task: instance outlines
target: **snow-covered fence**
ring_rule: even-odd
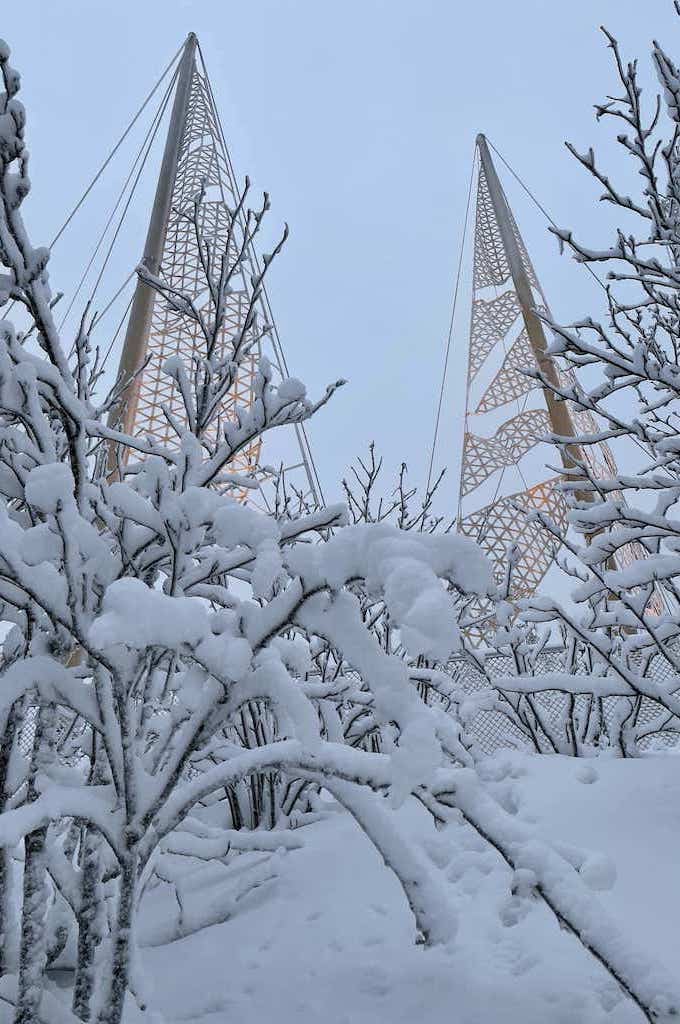
[[[512,715],[494,707],[480,709],[468,724],[467,729],[485,755],[504,748],[528,745],[526,736],[514,722]],[[545,689],[545,679],[565,672],[567,654],[561,646],[546,647],[536,658],[536,690],[531,698],[556,726],[569,712],[569,694],[562,691]],[[506,680],[515,674],[515,667],[510,654],[494,653],[487,656],[484,662],[488,677],[465,656],[454,656],[447,667],[456,687],[470,694],[481,693],[492,690],[489,680]],[[62,757],[67,762],[73,755],[72,747],[82,746],[82,735],[86,728],[84,721],[64,710],[58,719],[57,746]],[[673,692],[680,691],[680,677],[675,685],[669,685],[677,676],[671,663],[661,655],[654,655],[647,669],[648,677]],[[571,714],[586,715],[591,692],[588,681],[589,669],[584,656],[570,661],[569,672],[584,679],[583,693],[576,696]],[[670,722],[668,728],[657,728],[638,739],[640,750],[647,750],[659,745],[669,747],[680,743],[680,732]],[[635,716],[636,727],[641,731],[657,722],[664,709],[656,702],[644,696]],[[613,732],[619,723],[621,701],[630,699],[613,696],[600,697],[605,731]],[[24,713],[19,742],[21,751],[27,758],[32,750],[36,719],[35,708],[29,706]],[[246,743],[242,737],[232,736],[232,740],[247,747],[260,745],[255,741]]]
[[[569,715],[584,717],[592,712],[589,706],[592,699],[598,702],[605,732],[611,735],[621,728],[622,701],[626,702],[625,712],[635,714],[634,724],[639,735],[637,746],[643,751],[658,746],[673,746],[680,742],[680,733],[671,722],[666,728],[660,727],[668,717],[660,703],[642,696],[636,709],[632,706],[631,698],[614,696],[591,696],[592,690],[588,678],[590,672],[585,656],[572,658],[567,668],[568,654],[562,646],[545,647],[536,659],[536,690],[532,695],[532,701],[548,719],[557,725]],[[480,708],[466,728],[484,754],[503,748],[529,745],[526,735],[514,720],[510,708],[506,711],[495,708]],[[491,688],[490,680],[506,680],[516,674],[516,667],[510,654],[492,653],[484,661],[487,676],[465,656],[454,656],[449,663],[449,671],[458,687],[470,694],[488,692]],[[645,675],[671,692],[680,691],[680,680],[671,663],[658,653],[650,661]],[[583,678],[583,693],[575,696],[559,690],[546,690],[545,679],[566,672]],[[547,738],[543,736],[545,750],[552,752]]]

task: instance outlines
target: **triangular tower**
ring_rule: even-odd
[[[206,195],[201,207],[203,242],[209,244],[211,263],[216,266],[228,245],[233,253],[239,252],[244,242],[243,225],[230,213],[238,208],[239,192],[205,68],[199,58],[197,37],[188,35],[176,75],[174,102],[142,261],[149,271],[180,291],[190,294],[199,308],[207,308],[210,303],[193,223],[183,215],[191,211],[194,198],[203,188]],[[129,433],[171,444],[174,435],[165,412],[181,420],[184,412],[170,379],[161,369],[170,356],[180,356],[188,367],[201,348],[198,325],[170,308],[147,284],[137,281],[120,362],[120,378],[128,379],[147,363],[112,414],[112,420]],[[321,489],[304,428],[298,424],[290,429],[286,444],[273,455],[258,438],[238,456],[230,471],[257,475],[265,484],[268,474],[261,469],[267,462],[285,471],[287,481],[312,505],[322,503]],[[261,300],[260,323],[273,325],[268,337],[253,345],[223,408],[225,418],[236,407],[250,405],[253,379],[261,356],[266,354],[275,372],[288,377],[285,360],[266,296]],[[228,297],[223,342],[225,352],[244,322],[251,295],[250,271],[256,273],[257,256],[248,249],[246,268],[233,279],[233,289]],[[235,490],[235,496],[248,500],[254,492],[267,503],[266,487],[257,492]]]
[[[546,576],[554,557],[544,531],[526,519],[517,509],[544,510],[560,527],[566,527],[567,505],[558,485],[561,480],[558,451],[541,440],[551,432],[567,438],[597,429],[591,414],[575,410],[521,371],[540,369],[547,379],[572,383],[572,371],[559,369],[547,352],[548,343],[538,312],[547,312],[549,308],[491,159],[486,139],[481,134],[476,141],[478,161],[472,285],[472,300],[464,439],[460,480],[458,530],[478,540],[494,562],[499,580],[506,570],[508,544],[517,544],[520,558],[513,571],[511,600],[532,595]],[[602,443],[582,449],[575,445],[561,455],[565,469],[570,457],[586,460],[596,476],[615,476],[616,466],[608,446]]]

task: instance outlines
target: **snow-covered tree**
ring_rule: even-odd
[[[19,334],[7,319],[0,326],[0,608],[6,627],[0,666],[0,713],[4,752],[0,844],[6,852],[23,845],[21,924],[15,960],[9,955],[12,909],[3,891],[3,970],[18,970],[17,1022],[37,1019],[49,945],[63,945],[63,928],[47,929],[48,904],[68,907],[78,924],[78,953],[73,1008],[79,1019],[118,1024],[129,985],[142,997],[133,962],[139,903],[164,851],[220,857],[235,839],[228,829],[209,828],[193,815],[200,802],[260,772],[277,772],[327,788],[353,814],[400,879],[424,941],[443,941],[451,936],[454,919],[442,881],[424,856],[401,837],[382,793],[398,804],[415,788],[431,784],[451,744],[447,723],[428,714],[401,661],[382,650],[363,622],[355,586],[374,594],[412,652],[446,655],[456,645],[455,604],[448,588],[485,594],[490,589],[490,572],[480,551],[467,539],[420,536],[405,545],[399,530],[386,524],[343,527],[345,511],[338,506],[279,521],[232,499],[229,488],[252,486],[229,469],[242,447],[274,427],[303,421],[328,400],[334,388],[314,404],[296,379],[273,385],[267,362],[260,363],[252,405],[209,432],[259,329],[250,314],[228,354],[218,348],[225,296],[243,253],[203,267],[212,303],[209,319],[184,295],[140,267],[140,274],[182,317],[200,326],[206,349],[191,371],[174,360],[165,367],[182,397],[185,415],[170,446],[123,434],[106,423],[107,414],[135,382],[119,380],[111,394],[98,400],[101,360],[89,341],[90,319],[85,314],[70,359],[55,326],[47,270],[49,252],[31,247],[19,210],[29,190],[24,111],[17,98],[19,80],[3,43],[0,58],[5,91],[0,101],[0,248],[2,301],[23,305],[32,326]],[[368,753],[345,744],[330,684],[309,678],[313,645],[328,643],[353,670],[353,686],[391,736],[388,753]],[[246,705],[266,709],[276,724],[266,742],[247,750],[225,732]],[[33,721],[32,753],[27,761],[16,755],[22,713]],[[252,238],[268,205],[256,213],[235,210]],[[199,232],[201,194],[185,214]],[[68,758],[62,747],[74,732],[80,738]],[[18,871],[5,857],[4,879]],[[252,282],[257,297],[262,275]]]
[[[273,772],[327,791],[352,815],[400,882],[422,942],[449,943],[455,935],[456,915],[449,882],[420,846],[403,835],[395,809],[411,796],[421,801],[438,823],[472,828],[504,862],[513,901],[539,897],[652,1021],[669,1023],[680,1005],[672,983],[623,938],[589,891],[602,885],[602,873],[583,852],[549,846],[497,799],[463,743],[457,718],[424,701],[411,669],[415,658],[444,664],[460,641],[458,611],[469,595],[492,596],[491,569],[479,549],[466,537],[402,529],[388,522],[350,523],[342,506],[276,519],[234,500],[228,490],[252,485],[229,468],[241,448],[266,430],[308,419],[332,394],[313,404],[297,380],[274,385],[266,362],[261,364],[252,405],[210,431],[258,328],[252,317],[227,354],[216,343],[233,257],[203,267],[213,306],[209,318],[142,266],[139,274],[205,338],[205,350],[190,371],[173,360],[165,368],[181,395],[186,415],[170,445],[124,435],[105,421],[133,381],[119,380],[110,395],[100,398],[101,358],[90,342],[88,313],[71,350],[55,328],[47,251],[31,246],[19,210],[29,191],[24,112],[6,45],[0,43],[0,264],[0,300],[23,306],[31,326],[20,334],[8,320],[0,322],[0,617],[4,627],[0,670],[0,819],[2,972],[16,975],[16,1021],[40,1019],[45,965],[64,948],[72,922],[77,924],[77,964],[72,1006],[75,1020],[120,1024],[127,991],[146,1001],[136,952],[140,907],[167,855],[220,859],[231,847],[265,849],[285,841],[206,820],[202,805],[257,773]],[[346,706],[367,708],[381,736],[381,751],[362,749],[346,740]],[[265,709],[274,724],[262,742],[247,749],[230,729],[244,706]],[[401,653],[381,645],[362,614],[365,598],[380,604],[382,619],[398,636]],[[321,645],[343,669],[335,678],[322,677],[313,666]],[[263,213],[240,210],[249,233],[258,230]],[[199,232],[201,195],[185,213]],[[32,739],[28,757],[21,754],[28,733]]]
[[[572,153],[603,188],[601,199],[621,211],[621,225],[608,248],[591,248],[578,241],[570,230],[556,229],[557,236],[581,264],[606,269],[607,318],[587,318],[566,327],[552,322],[552,355],[585,372],[571,387],[542,380],[557,396],[594,415],[601,429],[577,437],[581,457],[574,461],[567,488],[571,493],[570,531],[562,535],[545,515],[536,516],[562,547],[561,567],[574,579],[570,605],[547,596],[531,599],[524,615],[532,623],[558,623],[566,642],[586,652],[599,695],[618,695],[622,710],[622,742],[633,749],[641,739],[677,729],[680,723],[680,698],[676,681],[680,670],[680,517],[680,446],[678,442],[680,383],[680,242],[678,150],[680,131],[680,71],[657,43],[651,54],[662,93],[646,105],[636,62],[625,62],[615,39],[606,32],[618,79],[617,95],[596,108],[598,119],[613,119],[618,129],[617,141],[639,173],[640,193],[632,196],[602,168],[593,150]],[[614,477],[588,455],[597,440],[618,441],[624,470]],[[564,677],[554,683],[572,695],[578,692],[576,679]],[[574,453],[573,439],[557,437],[556,442]]]

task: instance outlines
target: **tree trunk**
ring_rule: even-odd
[[[92,996],[94,991],[96,978],[96,951],[103,938],[102,917],[101,868],[101,837],[91,826],[84,830],[82,853],[81,898],[78,916],[78,936],[77,959],[72,1008],[75,1015],[85,1022],[90,1021],[92,1010]]]
[[[23,888],[23,899],[18,993],[14,1024],[34,1024],[38,1021],[43,989],[44,969],[46,964],[45,927],[47,892],[45,881],[45,849],[47,828],[41,828],[25,838],[25,858]]]
[[[92,826],[83,826],[81,832],[81,871],[80,904],[77,917],[78,931],[77,960],[72,1006],[73,1013],[83,1021],[89,1022],[92,1012],[92,1001],[96,980],[96,952],[104,936],[103,905],[103,894],[101,888],[102,860],[101,853],[103,839]],[[104,783],[106,778],[104,755],[97,737],[92,736],[90,784],[95,785]]]
[[[116,918],[107,995],[99,1015],[98,1024],[120,1024],[122,1017],[129,980],[133,947],[133,928],[136,898],[137,858],[136,851],[128,851],[122,863],[119,881],[118,906]]]
[[[7,955],[10,943],[10,931],[14,915],[11,903],[13,894],[12,889],[12,862],[11,851],[4,846],[0,851],[0,977],[8,971],[8,959]],[[10,793],[8,788],[10,763],[15,741],[17,722],[17,710],[13,707],[0,743],[0,813],[5,811]]]
[[[38,1020],[43,991],[45,966],[47,957],[46,948],[45,923],[47,906],[46,865],[46,850],[47,826],[28,834],[24,841],[25,858],[24,862],[23,893],[18,989],[14,1024],[34,1024]],[[38,797],[37,776],[42,766],[48,763],[53,752],[54,729],[56,722],[56,708],[51,705],[37,710],[35,731],[28,779],[26,800],[31,803]]]

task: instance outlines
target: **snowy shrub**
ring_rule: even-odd
[[[619,131],[617,141],[637,167],[643,186],[636,197],[621,189],[599,163],[592,148],[583,154],[570,150],[603,188],[602,199],[620,210],[626,222],[607,248],[590,248],[577,241],[570,230],[554,229],[561,243],[584,265],[606,268],[607,319],[603,322],[588,318],[566,327],[550,322],[554,338],[550,351],[575,368],[584,368],[587,384],[555,385],[538,374],[544,387],[595,417],[601,429],[572,438],[555,438],[571,455],[572,470],[566,487],[571,496],[570,531],[563,535],[543,513],[533,516],[562,547],[560,565],[572,578],[571,604],[540,595],[525,603],[525,622],[558,626],[567,644],[585,649],[592,666],[593,694],[620,698],[621,741],[630,753],[651,736],[677,734],[680,724],[680,558],[678,402],[680,395],[680,267],[680,176],[679,172],[680,72],[657,43],[651,54],[662,94],[646,108],[635,63],[624,62],[615,39],[606,33],[615,60],[619,96],[596,107],[598,119],[613,119]],[[618,439],[626,464],[637,467],[615,477],[590,454],[596,441]],[[573,679],[559,688],[576,695]]]
[[[490,711],[499,743],[527,747],[535,752],[589,758],[605,752],[606,756],[634,757],[657,746],[667,747],[678,742],[677,720],[663,705],[631,690],[610,673],[590,646],[563,628],[538,630],[532,622],[523,621],[509,605],[499,601],[497,606],[499,626],[489,651],[483,652],[468,646],[464,659],[454,659],[454,676],[465,678],[464,663],[479,687],[483,681],[496,695],[491,701],[479,690],[476,696],[488,731]],[[673,673],[666,658],[658,653],[644,660],[636,653],[631,654],[631,664],[649,679],[660,681],[666,677],[672,685]],[[476,731],[474,717],[469,726],[473,735]],[[503,738],[503,722],[508,724]]]
[[[70,358],[55,328],[47,270],[49,252],[31,247],[19,211],[29,189],[24,113],[6,45],[0,44],[4,93],[0,97],[0,297],[23,307],[31,328],[19,334],[8,320],[0,322],[0,614],[4,628],[0,666],[0,974],[15,974],[16,1024],[40,1020],[45,969],[73,939],[77,955],[72,1007],[75,1020],[120,1024],[128,989],[144,1005],[144,986],[135,952],[143,931],[153,944],[165,937],[139,920],[142,897],[162,876],[162,857],[223,858],[228,851],[291,846],[291,833],[251,833],[205,818],[204,805],[255,775],[275,774],[329,792],[353,817],[399,880],[424,943],[451,943],[456,931],[451,883],[419,844],[404,836],[395,810],[407,799],[418,798],[439,825],[462,821],[503,861],[513,904],[538,897],[652,1021],[669,1022],[680,1002],[661,970],[628,944],[591,894],[608,880],[600,865],[577,850],[551,847],[515,816],[513,801],[476,769],[455,717],[421,700],[413,663],[443,663],[460,644],[461,610],[472,597],[492,596],[491,568],[469,539],[374,522],[349,524],[342,506],[276,519],[235,501],[228,490],[253,484],[230,471],[238,451],[269,429],[306,420],[334,391],[312,404],[297,380],[274,385],[266,362],[255,379],[253,404],[211,431],[257,326],[250,315],[228,358],[217,350],[223,290],[229,287],[229,253],[216,278],[208,267],[206,283],[214,314],[209,320],[184,296],[141,267],[139,273],[206,341],[190,375],[175,362],[165,368],[180,393],[185,415],[171,445],[126,435],[105,421],[135,381],[119,380],[109,396],[97,398],[102,365],[85,315]],[[381,751],[364,750],[347,739],[347,707],[362,708],[381,735]],[[249,749],[233,726],[246,706],[272,724]],[[381,644],[365,618],[365,599],[374,603],[403,650]],[[321,649],[342,671],[319,676],[312,667]],[[185,214],[200,233],[202,195]],[[267,202],[257,214],[244,213],[248,233],[258,230]],[[30,721],[31,751],[20,754]]]
[[[35,1021],[39,1012],[44,968],[65,948],[71,920],[78,923],[73,1011],[79,1019],[118,1024],[129,985],[143,1002],[134,956],[139,905],[163,853],[215,858],[241,843],[228,828],[209,827],[200,816],[201,804],[257,775],[273,773],[329,790],[352,813],[400,879],[424,941],[445,941],[452,936],[455,919],[442,881],[425,856],[402,837],[390,811],[415,789],[430,786],[457,741],[449,721],[429,714],[412,685],[404,662],[379,647],[363,620],[355,587],[383,604],[385,617],[414,655],[446,657],[458,642],[454,593],[488,594],[491,570],[473,542],[457,537],[410,536],[387,524],[343,526],[346,512],[338,506],[277,520],[234,500],[228,490],[252,485],[229,470],[239,450],[269,429],[307,419],[333,392],[314,405],[296,380],[275,387],[266,361],[260,364],[252,405],[210,433],[258,327],[249,314],[227,360],[217,344],[233,264],[224,260],[217,278],[206,268],[214,315],[211,319],[141,266],[139,274],[205,338],[205,352],[190,376],[176,363],[165,367],[181,395],[185,417],[171,446],[124,434],[105,420],[135,382],[119,380],[110,396],[96,397],[101,368],[85,316],[69,358],[55,327],[47,272],[48,252],[31,247],[19,211],[29,190],[23,109],[16,97],[19,80],[3,47],[0,56],[6,92],[0,100],[0,252],[3,300],[21,304],[32,328],[19,334],[7,319],[0,324],[0,613],[6,626],[0,670],[2,905],[3,971],[18,972],[17,1022]],[[342,736],[341,704],[360,700],[391,738],[382,754],[353,749]],[[353,670],[344,691],[310,676],[312,656],[323,643]],[[272,726],[250,749],[231,738],[244,708]],[[18,750],[26,715],[33,716],[32,749],[27,761]],[[202,195],[185,214],[200,232]],[[258,230],[267,202],[257,214],[245,214],[249,235]],[[23,869],[11,860],[16,847],[23,846]],[[16,904],[20,905],[19,934],[13,939]],[[256,298],[262,289],[262,274],[253,283]]]
[[[463,647],[450,662],[419,658],[409,660],[410,674],[424,702],[445,708],[456,718],[463,746],[473,754],[489,750],[488,730],[493,729],[498,746],[517,744],[539,753],[591,757],[599,753],[625,757],[635,756],[659,743],[666,745],[676,743],[676,721],[663,706],[601,677],[605,670],[595,650],[560,624],[556,631],[517,617],[517,609],[504,598],[511,592],[515,557],[509,548],[505,578],[495,605],[496,631],[487,633],[485,645],[477,644],[473,603],[463,599],[457,605]],[[407,483],[407,468],[402,463],[395,485],[386,496],[380,490],[383,461],[371,443],[367,458],[358,458],[343,486],[353,522],[392,522],[402,530],[432,533],[451,531],[453,524],[432,513],[443,472],[423,495]],[[383,648],[408,659],[408,654],[382,614],[382,606],[362,595],[363,616]],[[381,736],[366,708],[348,709],[346,738],[369,749],[380,749]],[[638,671],[650,678],[671,674],[667,661],[657,653],[644,659],[638,651],[631,655]],[[320,675],[338,674],[343,670],[324,649],[316,660]]]

